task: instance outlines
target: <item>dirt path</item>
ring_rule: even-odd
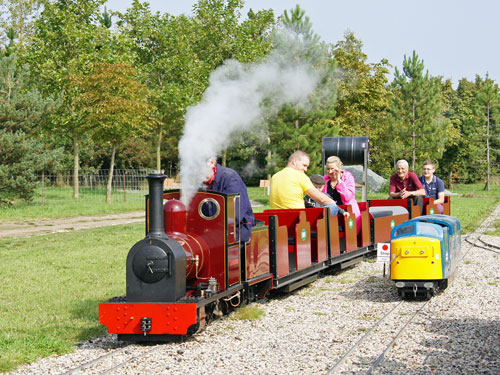
[[[35,219],[23,220],[0,222],[0,238],[33,236],[59,232],[66,232],[76,230],[116,225],[122,225],[140,222],[144,222],[145,218],[145,211],[126,212],[125,213],[96,216],[83,216],[67,218],[51,219]],[[251,201],[252,207],[263,206],[260,203]]]
[[[115,225],[121,225],[139,222],[144,222],[144,211],[131,212],[118,214],[112,214],[100,216],[82,216],[69,218],[51,219],[35,219],[19,221],[5,222],[0,222],[0,238],[13,237],[19,237],[48,234],[49,233],[61,232]]]

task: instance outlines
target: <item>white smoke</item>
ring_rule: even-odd
[[[266,101],[266,110],[276,111],[285,104],[304,105],[321,78],[321,74],[299,58],[284,56],[292,50],[302,52],[300,46],[301,38],[291,36],[283,39],[290,41],[290,48],[281,48],[271,53],[261,63],[243,64],[234,60],[229,60],[210,74],[209,85],[199,104],[188,108],[185,118],[184,133],[179,143],[182,200],[187,206],[210,172],[206,162],[210,157],[215,156],[228,147],[231,136],[235,133],[251,129],[253,125],[262,122],[263,115],[262,102]]]

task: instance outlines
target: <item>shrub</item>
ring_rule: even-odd
[[[41,141],[31,137],[20,131],[16,132],[12,132],[5,130],[0,130],[0,204],[11,203],[18,198],[27,201],[32,199],[36,186],[35,177],[35,173],[42,170],[52,160],[58,156],[59,151],[49,151],[45,150]]]

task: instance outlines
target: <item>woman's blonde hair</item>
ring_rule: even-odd
[[[343,164],[340,158],[336,156],[331,156],[327,158],[326,163],[327,167],[330,163],[331,164],[338,169],[342,169],[343,165]]]

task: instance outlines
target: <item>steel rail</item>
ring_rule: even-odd
[[[64,372],[60,375],[69,375],[77,373],[82,371],[92,366],[97,364],[103,360],[114,355],[124,352],[126,349],[130,349],[129,345],[120,348],[112,351],[80,365]],[[148,354],[153,351],[157,349],[161,345],[157,345],[149,350],[139,355],[136,355],[129,359],[116,365],[113,367],[104,371],[105,372],[99,372],[99,374],[108,374],[118,368],[122,367],[127,364],[137,359],[144,354]]]
[[[398,332],[391,342],[387,345],[385,350],[380,355],[372,364],[368,370],[367,369],[366,375],[370,375],[372,374],[374,369],[385,359],[385,357],[390,350],[394,345],[397,340],[406,329],[408,326],[423,308],[426,307],[430,300],[428,300],[420,307],[419,307]]]
[[[111,368],[99,373],[101,375],[105,375],[113,373],[116,370],[143,357],[145,355],[149,354],[154,351],[163,346],[161,345],[157,345],[145,352],[134,356],[131,358],[116,365]]]
[[[365,341],[365,340],[380,324],[382,322],[389,316],[400,306],[401,306],[404,301],[400,301],[397,305],[388,312],[376,323],[371,327],[369,331],[364,334],[344,355],[333,367],[329,369],[326,375],[328,375],[335,371],[345,360],[359,345]]]

